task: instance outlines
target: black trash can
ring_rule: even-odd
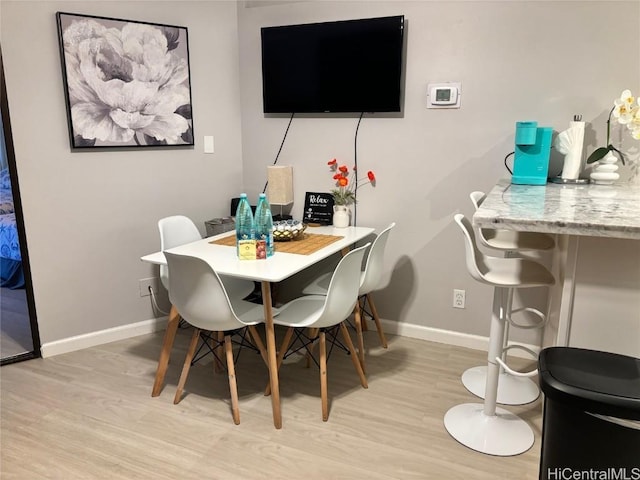
[[[640,480],[640,359],[611,353],[567,347],[552,347],[543,350],[538,357],[540,386],[545,395],[539,480],[558,480],[580,478]]]

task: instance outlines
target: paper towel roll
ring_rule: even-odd
[[[555,145],[559,152],[565,155],[563,169],[560,178],[574,180],[578,179],[583,167],[583,160],[582,160],[585,126],[585,122],[579,121],[571,121],[568,129],[560,133],[556,140]]]

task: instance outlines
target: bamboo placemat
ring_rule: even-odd
[[[330,244],[345,237],[341,236],[306,233],[302,233],[302,238],[281,242],[274,242],[275,250],[277,252],[307,255],[311,254]],[[235,247],[236,243],[235,235],[230,235],[214,241],[208,242],[214,244]]]

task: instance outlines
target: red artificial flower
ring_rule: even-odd
[[[330,168],[331,173],[335,182],[335,188],[331,190],[336,205],[350,205],[356,203],[356,190],[362,186],[368,184],[375,188],[376,177],[373,171],[368,171],[366,177],[361,180],[369,180],[358,186],[357,169],[356,165],[352,166],[353,174],[356,177],[353,184],[350,184],[349,177],[349,168],[345,165],[338,165],[338,159],[334,158],[327,163]]]

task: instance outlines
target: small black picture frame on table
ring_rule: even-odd
[[[153,23],[63,12],[56,13],[71,149],[194,146],[194,141],[187,28]]]
[[[303,216],[303,223],[309,224],[332,225],[333,213],[334,199],[332,194],[319,192],[306,192]]]

